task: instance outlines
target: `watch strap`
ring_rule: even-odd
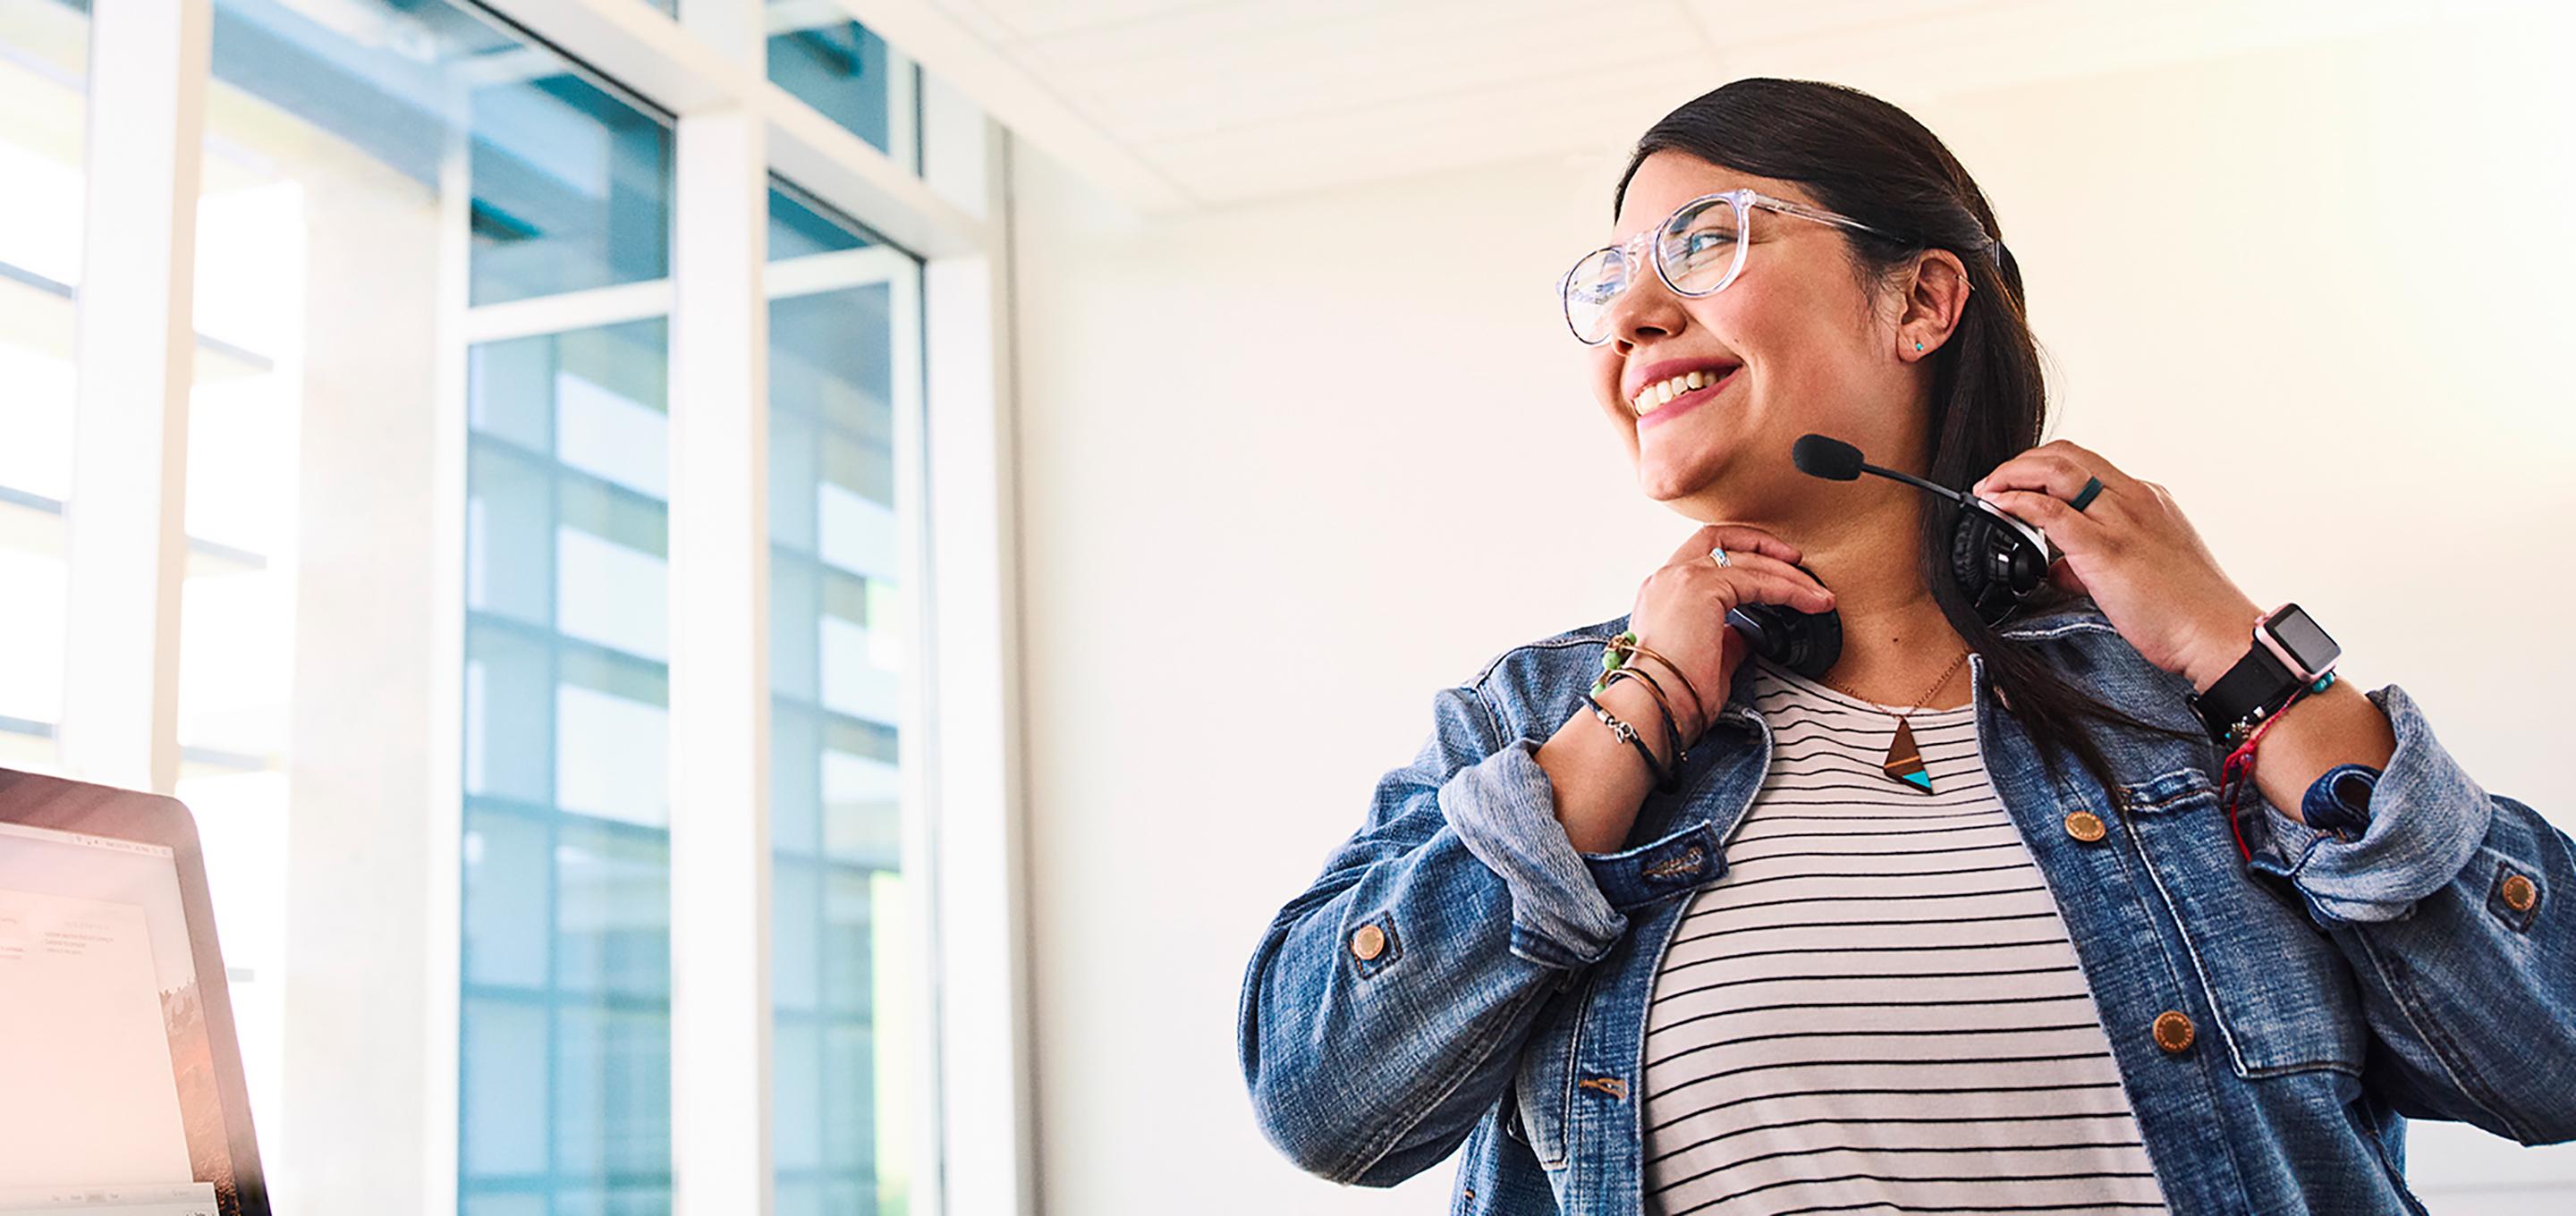
[[[2245,655],[2205,692],[2191,697],[2188,701],[2213,738],[2222,744],[2231,743],[2282,707],[2304,686],[2298,675],[2260,644],[2251,646]]]

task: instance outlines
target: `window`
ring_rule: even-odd
[[[775,1174],[780,1213],[893,1214],[908,1211],[911,1138],[923,1095],[921,1020],[928,1001],[918,982],[916,888],[907,880],[900,737],[911,642],[897,508],[898,416],[898,351],[917,348],[917,264],[789,189],[771,192],[770,427],[773,935]]]
[[[84,189],[82,162],[88,22],[80,11],[44,0],[0,2],[0,180],[10,184],[0,192],[0,382],[10,386],[0,401],[0,529],[0,637],[0,766],[50,770],[62,692],[65,595],[63,512],[69,493],[75,390],[73,351],[74,298],[80,274]]]
[[[460,1210],[510,1212],[548,1198],[593,1211],[667,1204],[670,1167],[670,987],[666,481],[665,323],[658,319],[476,344],[470,353],[467,515]]]
[[[908,59],[867,28],[847,18],[836,6],[800,0],[768,0],[767,73],[771,81],[874,147],[917,172],[920,168],[918,119],[921,86],[918,72]]]
[[[470,1214],[666,1212],[673,1204],[674,802],[671,626],[694,592],[672,563],[671,353],[691,331],[669,278],[687,225],[672,181],[681,125],[663,108],[552,47],[632,65],[637,47],[696,37],[642,3],[570,38],[505,0],[214,0],[199,187],[182,650],[175,658],[182,793],[201,821],[258,1126],[282,1200],[324,1211],[364,1208],[382,1178],[418,1175]],[[771,133],[773,155],[828,178],[813,192],[770,180],[767,286],[770,751],[771,1163],[781,1213],[896,1213],[935,1203],[933,1019],[923,645],[924,262],[879,231],[969,251],[980,238],[854,186],[856,145]],[[69,339],[79,289],[86,5],[0,0],[0,367],[15,378],[0,413],[0,574],[13,588],[0,621],[0,766],[47,767],[65,678],[62,536],[78,398]],[[820,110],[917,175],[920,73],[898,51],[834,14],[807,25],[772,12],[768,31],[805,101],[767,90],[746,105]],[[949,93],[940,104],[959,168],[982,164],[982,118]],[[680,56],[638,76],[667,90],[706,60]]]

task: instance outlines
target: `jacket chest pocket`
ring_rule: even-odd
[[[2247,874],[2208,774],[2188,768],[2125,789],[2128,821],[2156,888],[2179,928],[2238,1075],[2251,1078],[2320,1068],[2359,1074],[2367,1043],[2357,992],[2346,962],[2300,909]]]

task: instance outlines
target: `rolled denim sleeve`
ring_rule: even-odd
[[[2407,915],[2420,900],[2457,879],[2488,834],[2494,801],[2439,746],[2419,709],[2403,691],[2392,686],[2371,695],[2390,721],[2397,743],[2391,759],[2372,787],[2368,827],[2350,841],[2325,832],[2299,831],[2306,841],[2290,876],[2321,921],[2379,923]]]
[[[1446,821],[1471,853],[1502,879],[1510,895],[1513,954],[1545,967],[1570,968],[1597,960],[1615,945],[1627,924],[1600,891],[1583,856],[1577,852],[1554,816],[1552,787],[1535,759],[1534,746],[1523,741],[1456,775],[1439,790],[1439,806]]]
[[[1328,859],[1322,877],[1275,918],[1246,971],[1237,1042],[1257,1118],[1276,1147],[1302,1168],[1336,1182],[1390,1186],[1447,1156],[1501,1096],[1523,1041],[1572,968],[1611,949],[1627,923],[1605,903],[1552,813],[1551,789],[1524,741],[1472,689],[1452,689],[1435,702],[1435,734],[1414,762],[1381,778],[1367,824]]]
[[[2370,790],[2367,828],[2351,840],[2290,825],[2282,841],[2296,850],[2290,877],[2317,921],[2349,958],[2375,1041],[2372,1083],[2406,1115],[2461,1120],[2530,1145],[2576,1139],[2576,906],[2576,845],[2526,805],[2487,794],[2449,757],[2412,701],[2393,687],[2372,695],[2394,727],[2397,750]]]

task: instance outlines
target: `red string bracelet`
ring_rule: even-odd
[[[2259,743],[2272,727],[2292,707],[2309,697],[2330,688],[2336,680],[2335,673],[2328,671],[2313,684],[2301,689],[2278,709],[2266,716],[2223,761],[2219,785],[2219,799],[2241,858],[2250,862],[2250,850],[2244,838],[2237,806],[2245,791],[2252,788],[2251,773]]]

